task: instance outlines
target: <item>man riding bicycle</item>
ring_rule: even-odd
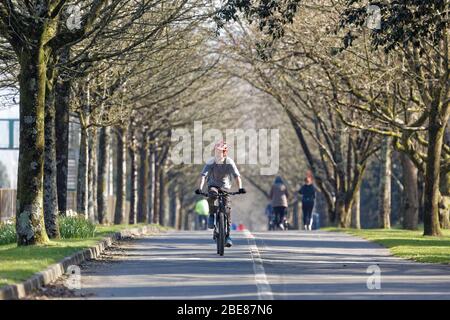
[[[208,229],[214,229],[214,215],[217,210],[217,206],[215,206],[215,201],[220,190],[230,190],[232,183],[232,179],[235,178],[239,188],[239,193],[246,193],[245,189],[242,186],[242,181],[238,170],[235,163],[231,158],[227,157],[228,147],[226,143],[221,141],[214,145],[214,157],[208,160],[201,173],[201,177],[199,187],[194,193],[201,194],[206,179],[208,188],[208,200],[210,211],[208,222]],[[232,241],[229,232],[231,228],[231,210],[229,197],[225,196],[225,203],[228,225],[228,233],[226,236],[226,247],[232,247]]]

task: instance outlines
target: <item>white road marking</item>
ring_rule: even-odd
[[[256,244],[255,238],[252,233],[248,230],[244,230],[244,234],[248,241],[250,250],[252,257],[255,276],[255,280],[258,291],[258,296],[260,300],[274,300],[272,292],[271,287],[267,279],[263,265],[263,262],[260,255],[258,248]]]

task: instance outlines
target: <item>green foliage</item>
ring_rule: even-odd
[[[256,23],[260,31],[270,36],[274,39],[281,38],[284,34],[285,25],[292,23],[300,4],[300,0],[264,0],[260,1],[248,0],[228,0],[224,2],[214,18],[219,29],[223,27],[227,22],[234,21],[238,21],[240,16],[244,18],[250,23]]]
[[[0,223],[0,245],[8,244],[16,242],[16,235],[15,224],[8,224]]]
[[[423,40],[437,44],[445,35],[448,25],[448,19],[447,14],[449,6],[448,1],[442,0],[404,0],[400,1],[373,1],[369,4],[379,7],[382,17],[381,30],[374,30],[371,34],[373,45],[376,47],[382,46],[387,51],[393,50],[406,44],[411,43],[416,46]],[[347,0],[347,9],[342,13],[341,20],[341,26],[351,27],[346,38],[353,38],[356,36],[350,32],[352,26],[363,26],[368,18],[367,1],[357,0]],[[351,45],[351,41],[346,43]]]
[[[96,226],[91,222],[81,217],[60,217],[59,221],[61,237],[63,239],[85,239],[94,237],[96,229]],[[15,243],[17,241],[16,236],[16,231],[15,224],[0,224],[0,245]]]
[[[95,236],[96,227],[93,223],[83,217],[60,217],[59,220],[60,234],[62,239],[82,239],[91,238]]]

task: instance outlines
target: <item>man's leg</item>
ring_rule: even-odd
[[[303,222],[305,230],[308,230],[308,214],[307,205],[306,203],[302,203],[303,218]]]
[[[309,209],[309,230],[312,230],[313,214],[314,202],[312,202]]]
[[[208,202],[210,213],[209,211],[208,224],[208,228],[210,229],[214,229],[214,216],[217,209],[217,208],[215,205],[215,201],[217,198],[218,192],[217,188],[211,187],[208,191],[209,196],[207,200]]]
[[[279,228],[281,223],[281,222],[280,215],[281,217],[280,208],[282,207],[278,207],[278,206],[273,208],[275,216],[275,228]]]
[[[231,247],[232,245],[232,241],[230,236],[231,228],[231,202],[228,196],[223,200],[225,200],[225,204],[227,219],[227,226],[226,245],[227,247]]]
[[[305,225],[307,228],[307,230],[311,230],[311,226],[312,214],[313,204],[307,203],[305,205],[304,216],[305,214],[305,222],[304,220]]]
[[[279,221],[278,221],[280,229],[284,230],[285,229],[284,224],[284,219],[283,221],[284,217],[285,207],[279,207]]]
[[[229,236],[229,233],[231,229],[231,203],[229,197],[225,197],[225,204],[227,219],[228,225],[227,232],[227,236]]]
[[[282,207],[281,211],[280,212],[280,226],[281,224],[283,231],[285,228],[284,222],[287,210],[287,208],[286,207]]]
[[[207,228],[205,228],[207,225],[206,216],[202,215],[199,216],[200,220],[200,228],[201,230],[205,230]]]

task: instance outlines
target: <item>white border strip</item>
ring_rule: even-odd
[[[258,298],[261,300],[272,300],[274,299],[270,284],[267,279],[263,265],[263,262],[260,255],[258,248],[256,244],[255,238],[251,232],[248,229],[244,230],[244,234],[247,239],[249,244],[249,248],[252,256],[256,285],[258,290]]]

